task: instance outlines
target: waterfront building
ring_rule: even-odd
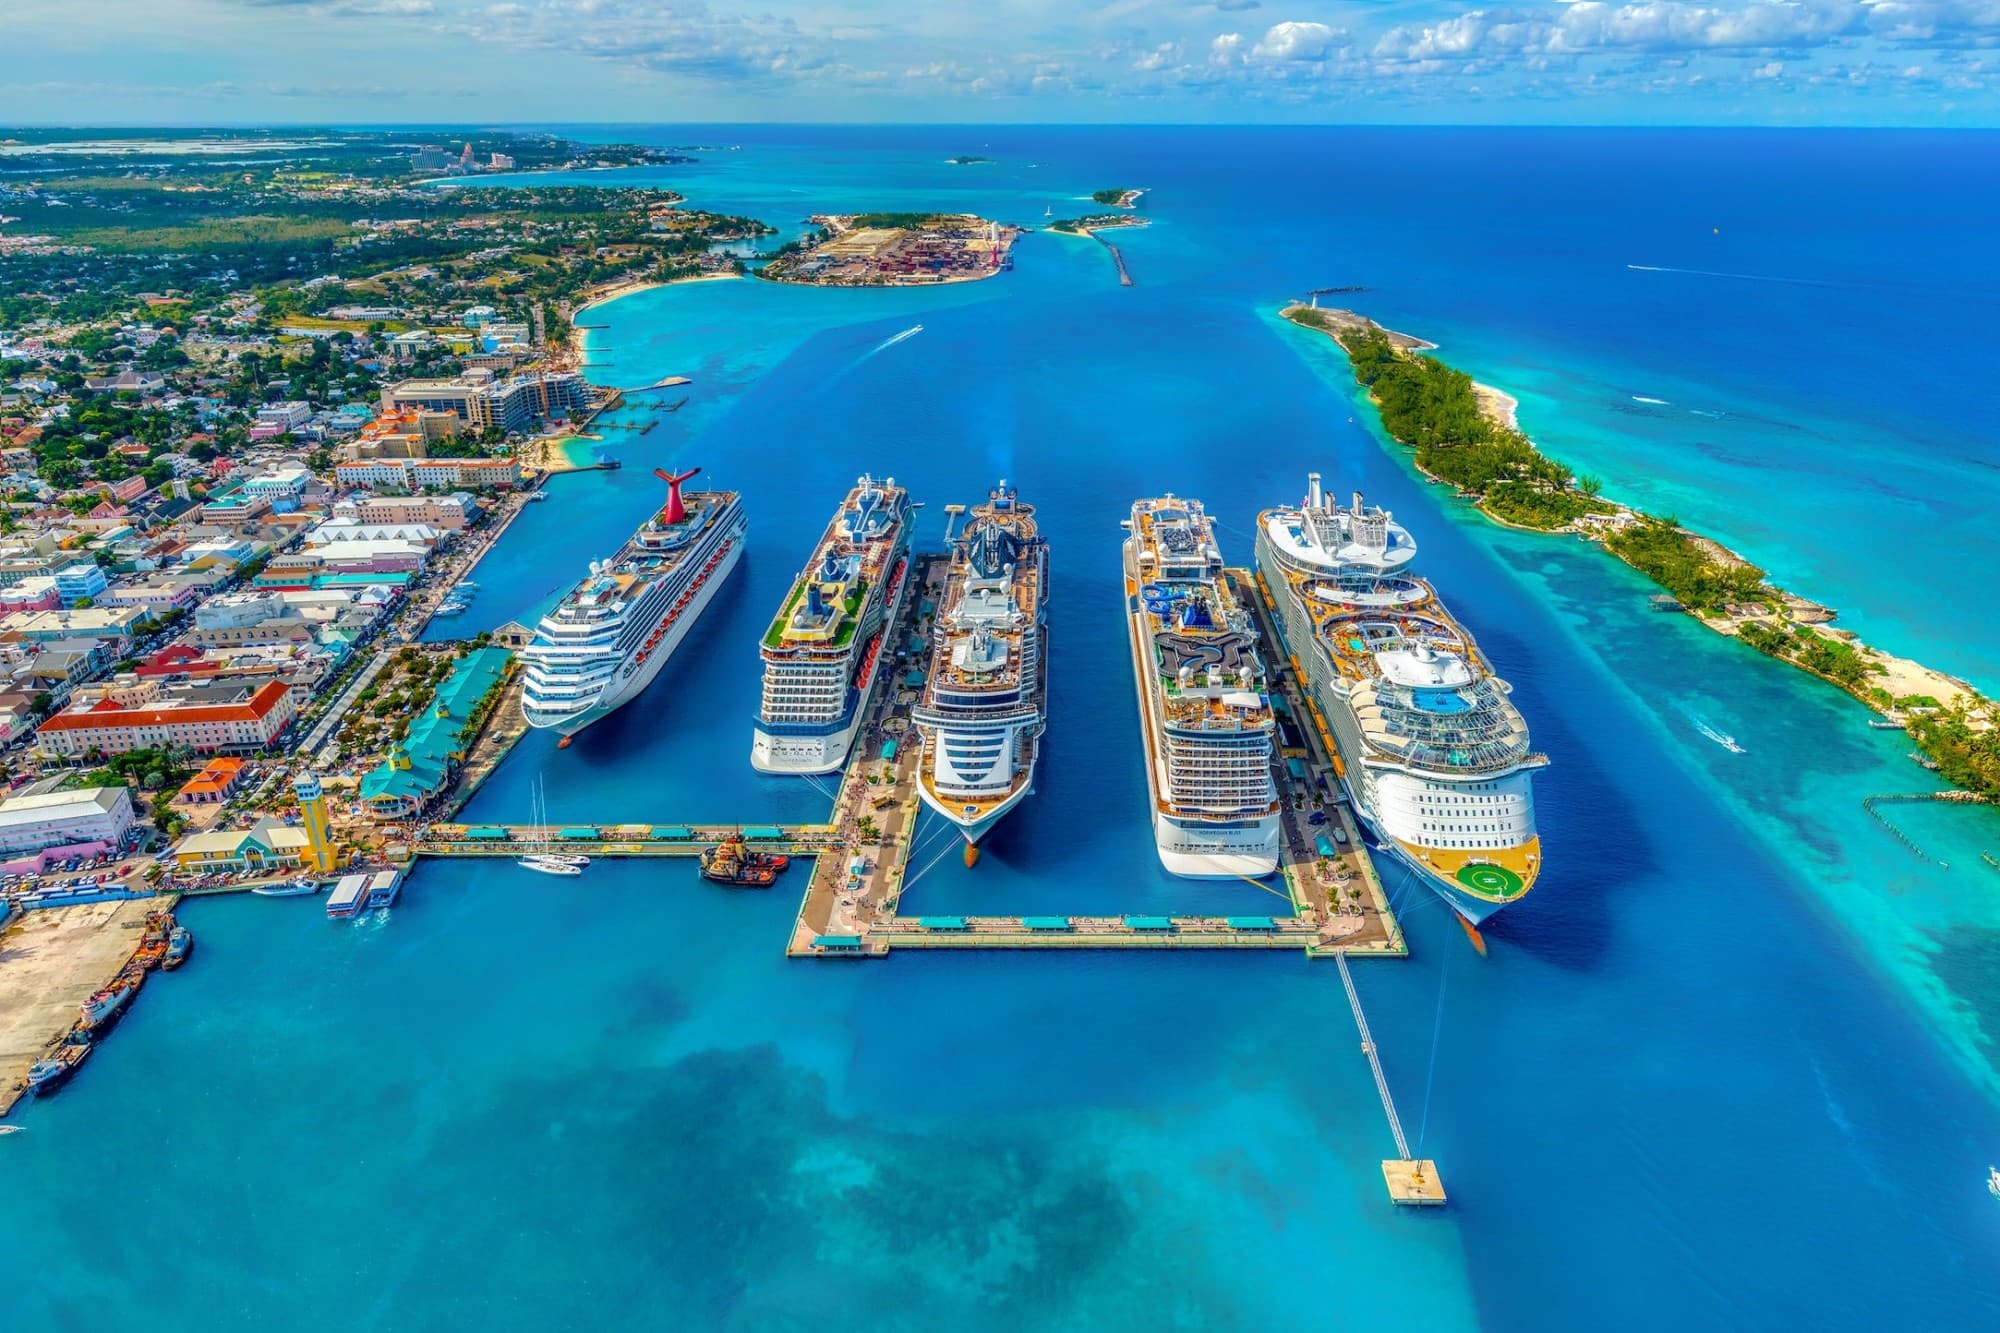
[[[1123,548],[1124,590],[1156,849],[1169,872],[1188,877],[1261,877],[1277,869],[1281,844],[1279,795],[1273,769],[1276,722],[1267,694],[1266,669],[1252,612],[1236,599],[1211,523],[1200,502],[1168,496],[1134,503]]]
[[[573,411],[588,409],[591,399],[590,388],[578,372],[540,372],[499,379],[490,370],[472,369],[453,379],[407,380],[382,390],[381,405],[386,410],[416,409],[452,413],[476,430],[494,425],[508,432],[525,431],[538,422]]]
[[[254,687],[224,681],[167,685],[130,676],[125,681],[79,690],[77,699],[37,728],[37,747],[45,756],[74,757],[96,752],[110,755],[147,747],[182,746],[196,753],[251,753],[266,750],[296,717],[297,703],[288,685],[270,680]]]
[[[490,646],[471,651],[457,661],[425,710],[412,721],[406,737],[390,749],[383,762],[361,778],[359,802],[381,818],[401,818],[414,814],[447,789],[471,749],[490,704],[505,679],[513,655],[504,648]]]
[[[1029,507],[1003,479],[971,516],[964,531],[954,542],[934,634],[930,669],[912,718],[923,746],[918,785],[923,802],[958,826],[970,857],[978,840],[1030,792],[1046,718],[1047,663],[1043,648],[1049,555]]]
[[[751,762],[760,772],[825,774],[843,766],[874,695],[884,637],[898,614],[908,588],[911,507],[907,492],[891,479],[881,485],[864,474],[839,507],[762,640],[763,697],[754,729]]]
[[[287,824],[276,816],[264,816],[248,829],[224,830],[187,835],[174,845],[171,853],[178,869],[195,873],[262,873],[294,870],[307,867],[311,840],[306,828]]]
[[[1433,891],[1473,924],[1528,893],[1541,871],[1541,847],[1534,815],[1531,778],[1548,760],[1531,748],[1527,726],[1503,681],[1427,582],[1406,572],[1417,553],[1413,538],[1385,509],[1365,505],[1358,492],[1347,509],[1328,501],[1314,473],[1303,505],[1266,510],[1258,516],[1257,564],[1288,650],[1307,687],[1311,720],[1335,750],[1339,777],[1357,814]]]
[[[700,469],[679,474],[655,470],[669,485],[667,501],[610,560],[591,561],[588,574],[538,623],[534,641],[519,654],[524,664],[523,714],[531,727],[560,729],[565,741],[638,695],[657,676],[739,561],[747,532],[747,519],[736,491],[681,492],[681,485]]]
[[[136,820],[130,789],[122,785],[51,792],[38,795],[13,797],[0,804],[0,859],[6,860],[50,848],[97,844],[105,848],[122,847]]]

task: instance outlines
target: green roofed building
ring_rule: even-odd
[[[427,708],[411,721],[406,738],[392,747],[384,762],[361,778],[359,800],[380,816],[397,819],[414,813],[445,789],[468,753],[487,705],[505,677],[512,655],[506,648],[486,647],[468,652],[438,686]]]

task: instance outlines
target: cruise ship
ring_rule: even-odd
[[[883,484],[864,474],[845,498],[762,640],[763,688],[750,759],[759,771],[784,774],[821,774],[841,769],[865,718],[881,673],[878,668],[884,638],[900,612],[910,581],[911,505],[906,491],[890,479]]]
[[[1209,519],[1199,502],[1167,496],[1134,503],[1123,549],[1125,595],[1156,846],[1163,865],[1175,875],[1201,878],[1265,876],[1277,868],[1281,837],[1278,793],[1272,768],[1275,721],[1266,691],[1266,672],[1251,611],[1236,600]]]
[[[1258,518],[1257,565],[1294,666],[1307,682],[1315,723],[1331,735],[1342,782],[1356,812],[1376,835],[1473,926],[1528,893],[1542,866],[1530,783],[1547,758],[1531,749],[1528,728],[1503,681],[1427,582],[1408,573],[1417,549],[1407,530],[1356,493],[1347,509],[1327,502],[1315,472],[1302,507],[1265,510]]]
[[[667,503],[641,526],[614,558],[590,563],[589,572],[538,624],[531,643],[518,653],[524,667],[523,712],[531,727],[559,729],[565,746],[574,735],[637,696],[661,670],[740,559],[748,524],[737,493],[729,491],[682,492],[681,486],[701,469],[677,474],[655,469],[668,486]]]
[[[918,789],[924,802],[957,825],[965,841],[968,864],[976,858],[976,842],[1029,793],[1046,715],[1046,661],[1043,642],[1047,586],[1047,548],[1037,531],[1032,511],[1003,479],[984,504],[973,509],[964,532],[953,542],[925,687],[913,716],[923,747]]]

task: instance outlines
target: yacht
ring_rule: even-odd
[[[543,874],[566,876],[579,876],[582,872],[581,867],[559,858],[544,854],[527,854],[517,859],[516,865]]]
[[[1164,867],[1176,875],[1201,878],[1266,876],[1277,868],[1281,842],[1279,795],[1273,771],[1275,724],[1253,612],[1239,602],[1202,504],[1170,495],[1133,504],[1124,549],[1124,591],[1156,847]]]
[[[892,477],[882,484],[864,474],[843,500],[762,640],[764,670],[762,699],[753,735],[751,765],[766,773],[821,774],[841,769],[868,714],[879,679],[883,643],[900,613],[910,582],[911,502]]]
[[[320,886],[312,880],[302,877],[288,881],[255,886],[250,890],[253,895],[271,897],[307,896],[316,894],[319,890]]]
[[[518,653],[524,665],[523,713],[531,727],[557,729],[565,746],[574,735],[637,696],[654,679],[723,584],[741,556],[747,524],[739,496],[733,491],[682,492],[682,484],[700,472],[698,468],[677,474],[655,469],[669,487],[666,503],[611,560],[591,561],[588,574],[539,623],[532,641]]]
[[[1351,807],[1376,836],[1472,926],[1528,893],[1543,867],[1531,791],[1533,775],[1549,761],[1531,748],[1528,726],[1511,699],[1511,690],[1428,582],[1407,572],[1418,551],[1409,531],[1356,492],[1345,509],[1326,497],[1315,472],[1302,505],[1264,510],[1257,522],[1257,572],[1294,666],[1306,685],[1312,724],[1328,744]]]
[[[934,628],[929,672],[912,718],[923,748],[918,777],[922,801],[957,826],[965,841],[968,864],[975,860],[978,841],[1030,792],[1046,716],[1047,667],[1044,643],[1048,566],[1047,544],[1038,534],[1033,511],[1003,479],[984,504],[973,509],[963,534],[952,544],[947,576]]]

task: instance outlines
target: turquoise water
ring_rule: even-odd
[[[1439,907],[1391,866],[1414,956],[1355,968],[1407,1129],[1440,1164],[1452,1207],[1412,1216],[1385,1204],[1377,1162],[1393,1149],[1334,972],[1296,957],[914,956],[847,965],[783,960],[796,887],[732,896],[684,867],[603,864],[562,883],[501,867],[425,866],[386,921],[335,927],[304,901],[192,903],[198,957],[151,987],[97,1061],[9,1143],[10,1327],[832,1327],[887,1327],[1960,1328],[2000,1316],[2000,1215],[1981,1182],[2000,1145],[1991,1034],[2000,1030],[2000,879],[1976,854],[2000,841],[1991,810],[1897,814],[1950,868],[1918,861],[1867,819],[1859,798],[1930,783],[1851,701],[1678,618],[1650,613],[1640,579],[1584,544],[1499,531],[1424,485],[1377,435],[1334,348],[1273,318],[1278,300],[1314,284],[1368,281],[1357,302],[1522,396],[1525,425],[1623,495],[1674,502],[1895,649],[1982,677],[2000,657],[2000,628],[1946,616],[1853,548],[1870,496],[1925,513],[1923,574],[1948,590],[1975,589],[1981,539],[1951,516],[1978,503],[2000,446],[1968,387],[1987,284],[1931,291],[1914,270],[1977,273],[1989,138],[1275,131],[741,131],[742,151],[662,177],[704,206],[753,211],[784,227],[823,207],[968,207],[1027,222],[1106,183],[1149,183],[1154,228],[1118,238],[1140,285],[1121,290],[1099,246],[1032,234],[1007,277],[942,293],[810,292],[739,281],[649,291],[596,311],[618,383],[690,373],[690,404],[647,435],[609,433],[624,470],[561,478],[482,565],[470,629],[525,613],[656,504],[652,465],[692,466],[746,494],[750,555],[649,693],[562,752],[531,736],[472,804],[474,819],[519,815],[539,772],[555,819],[811,818],[821,798],[747,767],[757,637],[843,487],[869,467],[925,498],[924,534],[1003,472],[1037,505],[1053,550],[1051,722],[1036,794],[994,832],[979,868],[921,855],[912,911],[1264,909],[1256,888],[1167,880],[1151,853],[1119,613],[1116,524],[1134,495],[1168,489],[1205,499],[1241,560],[1255,509],[1297,496],[1309,468],[1385,502],[1417,533],[1424,563],[1506,673],[1553,766],[1537,785],[1550,866],[1532,897],[1495,919],[1482,961]],[[1939,342],[1869,349],[1886,372],[1849,379],[1852,289],[1733,280],[1625,289],[1625,262],[1673,265],[1706,243],[1718,192],[1735,203],[1729,271],[1870,272]],[[1832,202],[1843,223],[1760,243],[1736,232]],[[1724,413],[1716,427],[1616,407],[1636,393]],[[1905,254],[1900,207],[1928,218],[1923,264]]]

